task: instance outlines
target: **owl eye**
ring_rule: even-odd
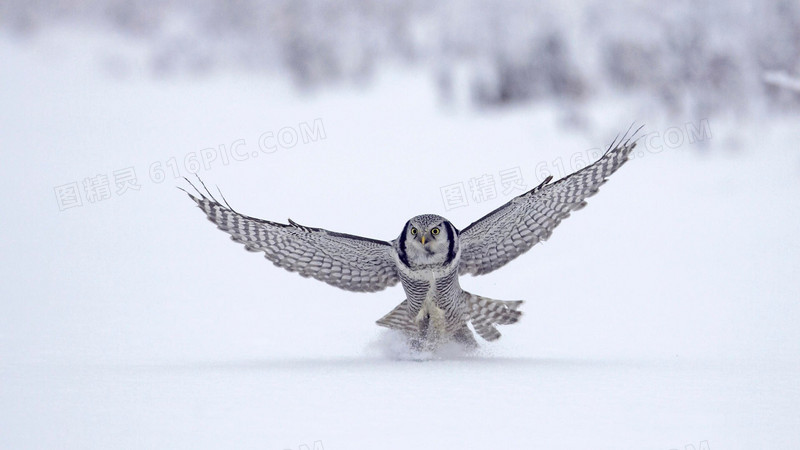
[[[417,233],[417,229],[414,227],[412,227],[410,231],[412,235],[416,235]]]
[[[438,228],[434,228],[431,230],[431,234],[434,235],[434,236],[439,234],[440,233],[440,229],[437,227]]]

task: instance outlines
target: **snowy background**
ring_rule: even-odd
[[[406,449],[410,448],[793,449],[800,445],[800,201],[800,7],[795,1],[673,2],[662,6],[636,0],[555,2],[287,1],[91,1],[0,2],[0,187],[3,193],[0,300],[0,448],[129,448]],[[462,278],[464,289],[499,299],[525,299],[523,319],[477,355],[443,356],[417,362],[399,357],[393,338],[373,323],[404,298],[400,286],[375,294],[348,293],[279,269],[230,241],[176,188],[196,172],[243,213],[391,240],[409,217],[426,212],[442,214],[462,228],[551,173],[558,178],[584,166],[633,122],[646,124],[636,154],[584,208],[558,227],[551,239],[490,276]]]

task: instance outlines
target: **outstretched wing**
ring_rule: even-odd
[[[461,252],[460,273],[478,275],[488,273],[502,266],[528,250],[535,244],[548,238],[555,227],[573,211],[580,209],[586,205],[585,199],[596,193],[601,185],[606,182],[607,178],[626,162],[636,142],[624,137],[617,143],[616,138],[604,156],[594,163],[550,185],[552,175],[534,189],[513,199],[462,230],[460,234]]]
[[[389,242],[371,239],[303,226],[290,220],[288,225],[255,218],[234,211],[227,203],[221,204],[206,190],[208,197],[195,188],[198,194],[187,193],[207,215],[208,219],[220,229],[230,234],[232,240],[244,244],[247,251],[264,252],[266,258],[278,266],[306,277],[311,277],[346,290],[360,292],[374,292],[396,284],[399,280],[392,254],[394,250]]]

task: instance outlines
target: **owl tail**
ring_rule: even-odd
[[[409,316],[407,311],[407,300],[404,300],[390,312],[376,322],[378,325],[392,329],[394,329],[409,333],[414,333],[418,332],[417,327]]]
[[[488,341],[497,340],[501,335],[494,325],[504,325],[516,323],[523,313],[517,309],[524,301],[509,301],[495,300],[465,292],[468,312],[468,319],[472,324],[475,331],[484,339]],[[409,316],[407,310],[407,300],[404,301],[375,323],[381,326],[405,332],[413,335],[419,332],[417,326]]]
[[[495,300],[464,292],[468,295],[467,302],[470,320],[476,332],[484,339],[488,341],[492,341],[496,340],[501,336],[500,332],[496,329],[495,325],[503,325],[516,323],[523,312],[516,310],[524,301],[509,301]]]

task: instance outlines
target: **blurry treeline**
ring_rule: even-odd
[[[631,94],[656,101],[669,112],[705,115],[714,112],[798,111],[800,104],[800,5],[797,0],[726,0],[653,2],[633,0],[578,0],[566,5],[560,1],[468,0],[431,1],[411,0],[85,0],[7,0],[0,3],[0,29],[25,38],[58,26],[92,29],[129,36],[147,43],[146,69],[160,75],[224,70],[232,67],[286,74],[301,88],[322,88],[338,83],[362,83],[389,64],[412,64],[429,68],[444,101],[465,101],[473,107],[497,107],[545,100],[575,104],[605,95]]]

